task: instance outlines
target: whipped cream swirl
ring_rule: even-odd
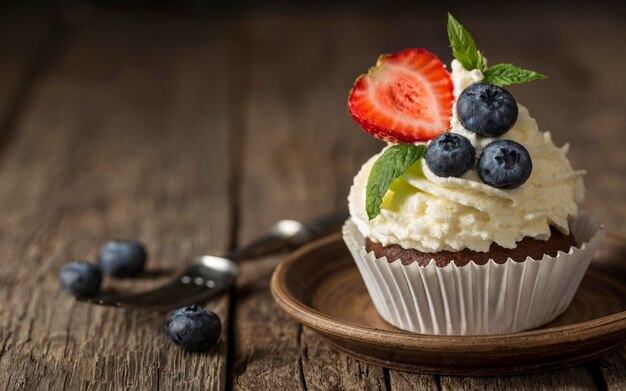
[[[549,132],[540,132],[536,122],[525,107],[518,104],[519,112],[518,118],[513,128],[499,138],[487,138],[464,129],[457,117],[455,108],[451,122],[451,131],[467,137],[476,149],[478,159],[483,148],[497,139],[513,140],[524,145],[529,152],[533,163],[533,171],[526,183],[515,189],[506,190],[494,188],[481,182],[475,166],[461,177],[439,177],[432,173],[422,158],[418,164],[422,166],[406,172],[387,195],[380,214],[370,221],[365,210],[365,190],[370,171],[379,154],[375,155],[364,164],[355,178],[348,198],[351,217],[363,235],[386,246],[396,244],[424,252],[455,251],[466,249],[487,252],[493,242],[505,248],[515,248],[517,242],[528,236],[544,241],[549,238],[551,225],[564,233],[569,233],[568,219],[577,215],[578,205],[584,197],[583,172],[573,170],[567,158],[568,145],[558,148],[554,145]],[[452,63],[452,76],[456,97],[469,85],[482,80],[482,74],[479,70],[466,71],[455,59]]]

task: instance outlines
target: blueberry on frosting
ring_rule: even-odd
[[[478,173],[483,182],[489,185],[497,188],[510,189],[521,186],[530,177],[532,170],[532,162],[529,154],[525,147],[518,143],[510,140],[498,140],[487,145],[482,152],[481,156],[478,163]]]
[[[457,115],[464,128],[483,136],[490,137],[498,137],[504,134],[514,126],[518,116],[518,108],[515,100],[511,94],[505,89],[492,84],[482,83],[475,83],[466,88],[460,95],[457,100],[456,109]]]
[[[461,135],[454,133],[443,133],[429,143],[425,156],[426,163],[432,172],[436,175],[442,177],[456,177],[460,176],[469,170],[474,164],[476,152],[470,141]]]

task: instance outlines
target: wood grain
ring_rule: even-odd
[[[337,206],[344,207],[349,180],[359,161],[372,152],[373,141],[362,135],[360,141],[349,145],[346,141],[354,138],[354,134],[347,134],[343,128],[352,126],[345,116],[345,93],[336,96],[332,91],[348,91],[350,80],[333,70],[346,68],[346,54],[338,51],[332,40],[354,26],[344,27],[337,18],[305,17],[286,18],[267,16],[247,20],[247,26],[252,58],[250,65],[250,93],[245,111],[246,131],[242,154],[246,157],[242,171],[240,239],[246,241],[259,234],[277,218],[307,218],[330,212]],[[384,389],[385,383],[383,370],[340,355],[322,342],[317,335],[305,331],[276,307],[269,292],[269,277],[278,259],[245,263],[236,295],[234,319],[235,339],[233,385],[235,389]],[[309,34],[316,29],[321,35]]]
[[[441,377],[441,391],[464,390],[540,390],[544,391],[561,390],[596,390],[597,386],[594,382],[590,374],[584,366],[577,368],[568,368],[554,372],[554,371],[537,374],[530,376],[514,376],[494,378],[460,377]]]
[[[15,122],[36,81],[37,74],[42,66],[44,66],[50,51],[55,49],[55,40],[57,33],[54,29],[55,22],[52,16],[45,12],[35,12],[31,9],[17,8],[9,8],[0,14],[0,51],[4,55],[0,64],[0,106],[0,148],[8,142],[13,133]],[[13,39],[16,35],[20,39]]]
[[[408,374],[358,362],[333,351],[322,339],[288,319],[271,300],[267,280],[280,257],[245,263],[233,304],[225,299],[208,304],[228,322],[229,306],[235,323],[219,351],[201,355],[184,354],[167,343],[160,330],[164,315],[121,312],[74,304],[58,288],[55,274],[60,264],[77,257],[93,258],[99,244],[117,235],[143,239],[151,249],[151,275],[138,281],[107,281],[107,287],[137,290],[158,284],[194,254],[223,251],[237,239],[243,243],[261,233],[278,217],[305,218],[344,207],[349,183],[361,163],[382,146],[363,133],[346,115],[345,98],[354,78],[373,63],[378,54],[413,46],[427,47],[450,62],[445,34],[445,9],[367,10],[316,8],[310,11],[234,10],[225,15],[199,6],[190,12],[100,9],[87,4],[68,14],[72,19],[59,37],[58,23],[37,12],[0,13],[0,123],[4,145],[0,149],[0,304],[0,389],[156,389],[160,388],[311,389],[513,389],[626,388],[625,351],[614,353],[587,366],[539,375],[508,378],[453,378]],[[492,7],[488,11],[459,5],[450,9],[469,29],[492,63],[508,61],[549,74],[550,80],[510,88],[515,97],[529,108],[543,130],[551,130],[558,145],[570,141],[572,165],[589,170],[586,207],[605,221],[609,230],[626,236],[625,165],[622,147],[626,140],[624,73],[626,58],[620,49],[626,36],[622,8],[599,6],[558,8],[537,5],[533,12]],[[228,360],[233,373],[225,374]]]
[[[604,357],[598,360],[596,364],[603,380],[603,385],[609,390],[620,390],[624,388],[624,384],[626,384],[626,348],[623,348]]]
[[[0,358],[0,388],[5,389],[192,389],[225,387],[227,334],[218,348],[205,354],[186,354],[167,341],[163,331],[164,314],[135,312],[78,304],[58,288],[57,271],[62,263],[75,259],[93,260],[100,244],[114,237],[140,238],[148,247],[151,257],[145,279],[105,282],[105,288],[141,290],[162,282],[166,275],[183,268],[193,255],[224,251],[228,245],[230,217],[228,208],[229,158],[228,77],[214,78],[214,74],[228,75],[228,56],[213,56],[228,50],[220,34],[226,25],[197,23],[140,15],[130,18],[104,14],[75,26],[67,48],[43,75],[18,124],[16,136],[3,157],[0,173],[2,210],[0,228],[4,260],[0,266],[2,350]],[[208,304],[228,324],[228,297]]]

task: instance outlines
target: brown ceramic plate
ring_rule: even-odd
[[[395,369],[435,374],[456,375],[502,375],[534,372],[572,365],[597,358],[621,346],[626,340],[626,240],[611,235],[607,238],[596,255],[570,307],[553,322],[539,329],[511,334],[480,336],[436,336],[405,332],[386,323],[375,310],[358,271],[340,235],[336,234],[320,240],[297,251],[277,267],[272,279],[271,290],[279,305],[293,318],[324,336],[333,347],[360,360]]]

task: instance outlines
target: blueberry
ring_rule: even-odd
[[[475,159],[475,150],[471,143],[467,138],[455,133],[443,133],[431,141],[428,146],[425,156],[426,163],[432,172],[436,175],[442,177],[456,177],[462,175],[473,166]]]
[[[80,261],[68,263],[61,267],[59,274],[60,281],[63,288],[73,295],[79,297],[86,297],[95,295],[99,290],[102,280],[102,274],[100,270],[97,266],[84,262]]]
[[[168,336],[175,344],[188,351],[200,351],[208,349],[215,345],[219,340],[221,333],[221,323],[219,318],[216,314],[197,305],[190,305],[192,306],[176,309],[168,318],[166,322],[165,329]]]
[[[509,189],[518,187],[524,183],[530,176],[532,171],[532,162],[529,154],[525,147],[518,143],[510,140],[498,140],[487,145],[482,152],[478,164],[478,173],[483,182],[493,187]]]
[[[116,277],[132,277],[138,275],[143,271],[145,263],[147,259],[147,254],[143,246],[136,241],[128,240],[111,241],[102,246],[100,250],[98,259],[100,267],[104,272]]]
[[[462,92],[458,98],[456,106],[457,115],[462,124],[466,129],[474,132],[480,135],[490,137],[498,137],[506,133],[516,122],[518,115],[518,107],[515,100],[511,94],[505,89],[491,84],[481,83],[476,83],[471,85]]]

